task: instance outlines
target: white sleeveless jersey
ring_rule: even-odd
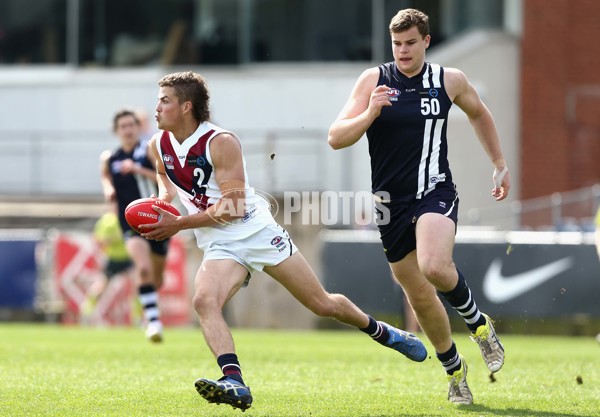
[[[230,134],[240,140],[234,133],[222,129],[208,122],[203,122],[193,134],[180,144],[169,131],[163,131],[159,139],[156,143],[159,156],[163,162],[167,176],[176,187],[180,200],[190,215],[203,211],[217,202],[222,196],[221,190],[217,184],[209,146],[212,140],[219,140],[219,135],[223,133]],[[274,221],[269,209],[269,204],[266,200],[255,193],[254,189],[250,187],[246,170],[246,162],[242,155],[244,172],[245,190],[245,205],[238,210],[244,210],[244,216],[226,223],[207,227],[202,227],[194,229],[198,245],[201,249],[206,250],[212,242],[237,240],[250,236]]]

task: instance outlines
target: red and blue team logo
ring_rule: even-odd
[[[391,101],[397,101],[400,94],[401,94],[399,90],[394,88],[392,88],[387,91],[387,93],[390,100]]]
[[[163,160],[166,168],[169,169],[174,169],[174,157],[168,154],[164,154],[166,155],[163,155]]]
[[[278,249],[278,252],[281,252],[287,248],[287,246],[285,242],[283,237],[279,236],[275,236],[271,241],[271,245],[276,246],[274,247]]]

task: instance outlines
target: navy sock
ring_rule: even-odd
[[[464,277],[461,272],[457,270],[458,274],[458,281],[456,287],[452,290],[448,292],[438,292],[463,318],[471,333],[475,333],[478,327],[486,324],[486,318],[481,313],[472,297],[472,295]]]
[[[238,360],[237,355],[234,353],[221,354],[217,359],[218,364],[222,371],[223,375],[231,378],[243,384],[244,382],[241,373],[241,367]]]
[[[437,358],[442,364],[447,374],[451,375],[451,374],[460,369],[461,366],[460,357],[457,351],[455,343],[453,342],[449,350],[443,353],[436,353]]]
[[[368,327],[359,329],[362,331],[372,337],[373,339],[382,344],[385,344],[389,338],[389,334],[387,328],[379,322],[372,317],[368,315],[369,321]]]

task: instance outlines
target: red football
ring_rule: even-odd
[[[160,219],[159,213],[154,210],[151,206],[157,206],[177,216],[180,215],[179,211],[172,205],[166,201],[155,198],[142,198],[133,201],[125,208],[125,217],[128,223],[134,230],[139,231],[138,226],[144,224],[150,224],[158,222]]]

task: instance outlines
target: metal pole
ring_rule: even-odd
[[[372,52],[371,57],[372,62],[378,62],[376,63],[384,62],[385,58],[385,26],[386,28],[385,19],[385,0],[372,0],[372,25],[371,48]]]
[[[67,22],[66,27],[67,32],[66,35],[66,59],[68,65],[79,66],[79,28],[80,24],[79,19],[80,0],[67,0],[66,19]]]
[[[239,21],[237,45],[238,47],[238,62],[241,64],[249,64],[253,58],[252,47],[253,40],[252,35],[253,12],[254,2],[251,0],[239,0],[238,4],[239,6],[239,12],[238,21]]]

